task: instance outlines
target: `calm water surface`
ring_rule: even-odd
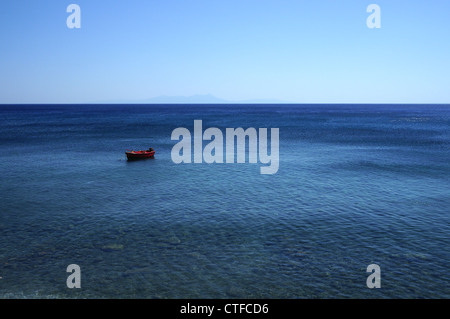
[[[450,106],[428,105],[141,105],[64,105],[4,106],[0,107],[0,174],[0,298],[432,298],[449,298],[450,217]],[[175,142],[170,139],[172,131],[179,126],[193,130],[194,119],[203,119],[203,127],[233,127],[280,128],[280,169],[275,175],[260,175],[261,164],[173,164],[170,153]],[[151,146],[157,150],[154,160],[126,162],[124,149],[143,149]],[[368,289],[366,267],[374,263],[381,266],[382,289]],[[66,267],[74,263],[81,267],[81,289],[68,289]]]

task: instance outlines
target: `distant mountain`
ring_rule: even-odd
[[[163,95],[147,99],[135,100],[126,100],[104,101],[101,103],[118,103],[129,104],[127,103],[136,104],[275,104],[290,103],[288,102],[279,100],[261,99],[246,100],[234,101],[222,99],[209,94],[204,95],[180,96],[167,96]]]
[[[225,103],[230,103],[230,101],[218,98],[210,94],[204,95],[180,96],[160,96],[145,100],[140,103],[151,103],[162,104],[169,103],[178,104],[176,103],[185,104],[199,104],[206,103],[204,104]]]
[[[231,103],[254,104],[279,104],[288,103],[292,103],[292,102],[280,100],[272,99],[252,99],[250,100],[234,101]]]

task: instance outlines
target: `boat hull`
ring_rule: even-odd
[[[153,158],[155,153],[155,151],[139,151],[135,152],[125,152],[126,155],[128,160],[132,161],[133,160],[139,160]]]

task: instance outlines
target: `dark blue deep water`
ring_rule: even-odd
[[[12,106],[2,105],[0,109],[0,298],[450,298],[450,105],[239,105],[59,105]],[[194,119],[203,119],[203,127],[234,128],[280,128],[280,168],[275,175],[260,175],[261,164],[174,164],[171,159],[171,132],[178,127],[186,127],[193,132]],[[151,146],[157,149],[155,159],[127,163],[124,149],[143,149]],[[81,289],[69,289],[66,285],[68,264],[78,264],[81,268]],[[374,263],[381,267],[381,289],[368,289],[366,267]]]

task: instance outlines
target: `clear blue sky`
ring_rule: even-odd
[[[339,0],[314,1],[288,0],[133,0],[126,1],[86,0],[55,1],[45,0],[2,0],[0,7],[0,103],[84,103],[104,101],[148,99],[159,95],[182,96],[209,94],[231,101],[253,99],[276,99],[300,103],[450,103],[450,0],[423,1]],[[370,29],[366,26],[367,6],[373,2],[381,7],[381,29]],[[66,7],[73,2],[81,7],[81,29],[68,29]]]

